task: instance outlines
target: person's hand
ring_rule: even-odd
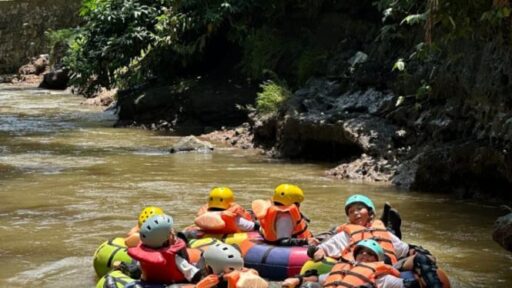
[[[323,249],[318,249],[314,254],[313,260],[318,261],[322,260],[325,256],[325,253]]]
[[[211,274],[202,279],[196,284],[196,288],[211,288],[216,287],[216,286],[219,282],[219,278],[218,276],[214,274]]]
[[[297,287],[300,283],[300,279],[298,278],[287,278],[282,282],[282,286],[280,287],[287,288],[292,288]]]
[[[308,245],[312,245],[315,246],[321,243],[320,242],[318,239],[317,239],[313,237],[307,239],[308,243]]]

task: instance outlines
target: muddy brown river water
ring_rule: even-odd
[[[82,98],[64,93],[0,85],[0,287],[94,287],[96,282],[91,256],[102,241],[125,234],[136,222],[139,211],[146,205],[159,205],[173,216],[179,229],[192,223],[192,216],[205,200],[210,187],[225,184],[233,189],[238,202],[247,207],[253,199],[269,197],[276,185],[286,182],[301,185],[306,195],[302,210],[312,219],[311,227],[314,232],[321,232],[345,220],[342,205],[347,196],[354,193],[365,193],[373,199],[377,207],[381,207],[388,200],[402,213],[404,241],[419,244],[431,250],[450,277],[453,287],[512,287],[512,254],[499,247],[491,238],[493,221],[502,214],[495,205],[481,202],[456,200],[450,196],[400,191],[388,186],[352,183],[326,178],[323,173],[328,164],[293,163],[269,159],[252,151],[239,150],[220,145],[212,154],[191,153],[185,154],[168,154],[168,147],[180,138],[140,129],[111,128],[116,116],[93,107],[80,105]]]

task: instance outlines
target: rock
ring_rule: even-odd
[[[512,252],[512,213],[508,214],[498,218],[494,225],[494,230],[492,236],[494,241],[498,243],[505,249]]]
[[[59,70],[54,70],[43,75],[43,79],[39,86],[39,88],[62,90],[63,90],[67,88],[67,84],[69,80],[69,76],[68,71],[67,69],[57,69]]]
[[[33,64],[26,64],[22,66],[18,69],[18,74],[23,75],[37,74],[36,73],[37,69],[36,68]]]
[[[32,62],[32,63],[36,70],[35,74],[40,74],[44,72],[47,68],[49,65],[49,55],[47,54],[42,54],[38,57],[33,59]]]
[[[189,136],[183,138],[177,143],[173,145],[170,149],[170,153],[185,152],[194,151],[206,153],[210,152],[215,149],[214,148],[212,144],[206,141],[202,141],[193,136]]]
[[[22,66],[18,69],[18,74],[23,75],[27,75],[34,74],[38,75],[44,72],[47,68],[49,64],[49,58],[48,54],[43,54],[38,57],[31,60],[31,62]]]
[[[14,74],[3,74],[5,75],[0,75],[0,83],[11,83],[16,79],[16,75]]]

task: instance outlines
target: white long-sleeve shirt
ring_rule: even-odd
[[[195,274],[199,271],[199,269],[191,264],[186,260],[178,255],[176,255],[175,258],[175,262],[178,269],[182,272],[186,279],[190,282]]]
[[[317,246],[325,252],[326,256],[335,257],[339,257],[346,247],[348,247],[350,243],[350,235],[344,231],[339,233]],[[401,240],[390,232],[388,232],[390,235],[390,239],[395,250],[395,253],[398,259],[407,256],[409,251],[409,245]]]

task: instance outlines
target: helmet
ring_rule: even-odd
[[[164,214],[160,215],[156,215],[151,217],[144,222],[140,229],[140,237],[143,244],[151,248],[159,248],[165,245],[167,240],[168,242],[171,231],[173,227],[173,218],[167,215]]]
[[[354,258],[355,258],[361,248],[366,248],[374,252],[378,258],[379,261],[384,261],[384,257],[385,257],[383,248],[379,245],[379,243],[374,240],[370,239],[365,239],[360,241],[356,244],[356,245],[353,252]]]
[[[355,203],[361,203],[365,205],[368,208],[375,213],[375,207],[372,201],[366,196],[360,194],[356,194],[351,196],[346,200],[345,205],[345,211],[348,216],[348,207]]]
[[[208,208],[215,208],[224,209],[224,210],[230,207],[230,205],[234,200],[234,195],[231,189],[227,187],[215,187],[209,192]]]
[[[222,243],[217,243],[208,247],[208,249],[203,253],[203,257],[206,265],[210,266],[215,274],[218,274],[224,272],[228,269],[235,270],[239,270],[243,268],[244,262],[242,257],[239,251],[234,247],[228,244]]]
[[[148,206],[144,208],[139,215],[138,220],[138,226],[141,227],[144,222],[149,218],[152,216],[156,215],[160,215],[164,214],[163,210],[161,208],[154,206]]]
[[[304,193],[301,188],[295,185],[289,184],[281,184],[275,188],[274,194],[271,200],[287,206],[296,203],[301,203],[304,199]]]

